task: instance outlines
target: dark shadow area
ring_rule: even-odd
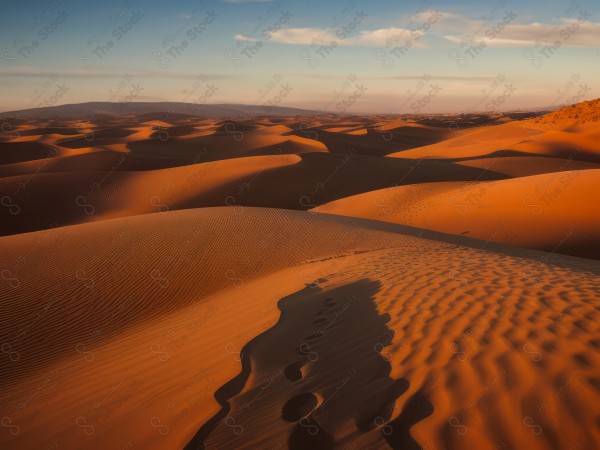
[[[270,441],[286,439],[289,449],[329,449],[346,439],[369,435],[371,440],[381,439],[381,446],[387,441],[394,449],[398,442],[418,448],[418,444],[410,436],[410,427],[430,414],[420,405],[430,404],[421,396],[419,401],[411,399],[398,418],[390,422],[395,403],[409,388],[408,379],[390,379],[391,366],[381,353],[392,341],[394,334],[387,326],[389,315],[379,313],[374,297],[381,288],[380,282],[364,279],[325,291],[311,285],[279,301],[281,316],[276,325],[247,343],[242,350],[242,368],[241,373],[217,390],[215,396],[222,409],[202,426],[186,448],[263,448]],[[382,430],[390,430],[391,436],[384,435]],[[347,423],[356,424],[350,431]]]
[[[425,419],[431,415],[434,410],[433,406],[422,393],[418,392],[407,401],[407,402],[400,415],[386,426],[382,431],[382,435],[391,448],[396,450],[421,450],[422,448],[410,433],[410,428],[415,424]]]

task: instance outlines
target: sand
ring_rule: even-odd
[[[267,116],[256,106],[239,115],[242,105],[204,105],[189,109],[173,102],[173,114],[147,109],[157,104],[132,103],[135,112],[117,113],[107,104],[62,105],[55,110],[40,108],[24,118],[5,118],[0,140],[0,448],[197,449],[482,449],[583,450],[600,448],[600,214],[595,206],[600,174],[598,118],[600,105],[594,100],[541,116],[537,113],[402,116],[312,115],[299,109]],[[88,120],[90,109],[101,106],[107,111]]]
[[[593,206],[600,174],[600,170],[586,170],[564,171],[497,181],[465,183],[430,183],[377,190],[339,200],[313,209],[318,212],[380,220],[435,230],[447,233],[472,236],[482,240],[500,242],[516,246],[563,253],[590,258],[597,258],[600,244],[600,214]]]
[[[548,125],[531,120],[511,122],[499,125],[484,126],[473,129],[461,128],[453,128],[452,137],[436,144],[421,146],[387,155],[393,157],[417,159],[464,159],[494,156],[499,152],[509,153],[518,156],[546,156],[567,159],[600,163],[600,152],[597,145],[599,135],[598,128],[593,122],[578,126],[574,126],[570,121]]]
[[[196,207],[246,205],[306,210],[331,201],[391,185],[474,179],[489,180],[501,179],[506,177],[492,170],[451,163],[440,166],[430,161],[417,164],[410,160],[386,159],[350,153],[344,155],[326,152],[314,152],[295,154],[270,154],[263,156],[245,157],[152,170],[134,169],[137,163],[146,164],[131,153],[98,152],[62,160],[62,169],[70,163],[69,170],[49,170],[0,178],[0,198],[6,197],[20,213],[12,214],[4,208],[5,217],[0,233],[6,235],[111,218]],[[100,170],[91,170],[96,164]]]
[[[477,248],[472,240],[454,244],[420,236],[422,231],[358,219],[271,209],[206,208],[118,219],[1,238],[3,267],[10,271],[10,279],[3,277],[1,326],[6,356],[0,362],[2,389],[0,412],[19,434],[1,433],[0,440],[4,448],[32,448],[55,442],[60,446],[181,448],[196,436],[211,448],[260,448],[277,443],[294,448],[320,448],[333,440],[341,447],[398,448],[417,446],[437,448],[492,448],[500,442],[516,448],[563,448],[576,441],[588,446],[599,442],[600,435],[594,421],[598,414],[598,310],[592,301],[600,288],[597,263],[562,256],[543,263],[543,253],[520,251],[519,256]]]

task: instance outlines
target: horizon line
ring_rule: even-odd
[[[335,116],[354,116],[358,115],[363,116],[421,116],[444,115],[500,114],[523,113],[538,113],[549,112],[560,109],[564,107],[595,100],[591,99],[578,102],[553,106],[528,109],[483,110],[434,112],[431,113],[423,112],[412,113],[408,112],[387,112],[383,111],[379,112],[338,112],[331,110],[321,110],[289,105],[274,105],[243,103],[200,103],[176,101],[130,101],[124,102],[118,101],[114,102],[108,101],[92,101],[73,103],[68,103],[11,110],[7,111],[1,111],[0,115],[16,113],[23,113],[27,111],[44,110],[72,106],[96,104],[119,105],[146,104],[174,104],[198,107],[224,107],[231,106],[257,108],[263,108],[269,110],[279,110],[294,109],[304,111],[309,115],[316,115],[323,114]],[[132,114],[112,114],[116,116],[132,116],[157,112],[166,112],[159,110],[142,113]],[[186,114],[183,112],[177,112],[177,114]],[[100,114],[103,111],[95,111]],[[289,114],[292,115],[301,115],[299,114]],[[268,116],[268,113],[263,114]]]

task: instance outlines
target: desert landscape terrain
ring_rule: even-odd
[[[222,105],[186,108],[180,104],[132,102],[126,109],[91,103],[0,113],[0,438],[0,448],[189,449],[395,449],[568,450],[600,448],[600,207],[600,100],[590,100],[551,111],[508,113],[359,115],[325,113],[301,109]]]

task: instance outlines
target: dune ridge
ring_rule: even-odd
[[[600,170],[565,171],[498,181],[467,183],[430,183],[377,190],[346,198],[315,208],[314,211],[348,216],[374,219],[435,230],[448,233],[472,236],[476,238],[552,252],[558,252],[589,258],[600,258],[597,250],[600,244],[600,216],[593,206],[594,190],[600,175]]]

